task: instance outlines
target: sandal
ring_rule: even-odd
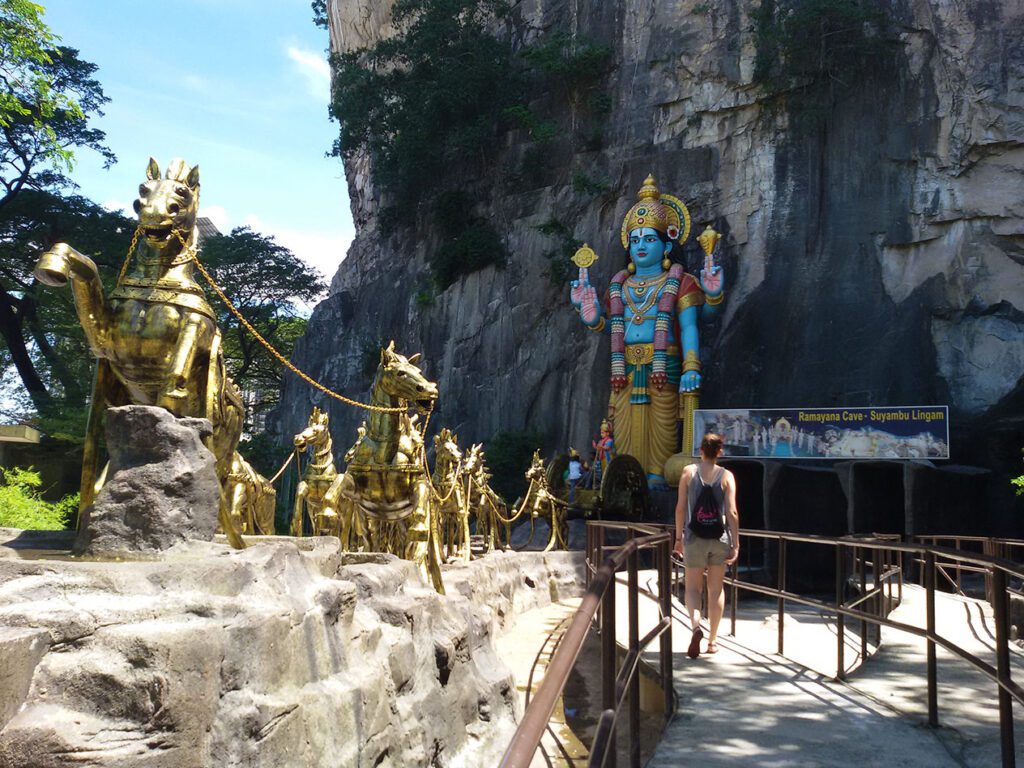
[[[703,638],[703,631],[698,627],[693,632],[687,652],[688,657],[695,660],[700,654],[700,643]]]
[[[709,641],[707,648],[705,652],[707,654],[714,654],[718,652],[718,647],[716,642]]]

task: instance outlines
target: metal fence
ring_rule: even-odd
[[[587,526],[587,588],[581,604],[558,646],[537,692],[533,695],[522,720],[501,762],[506,768],[524,768],[530,764],[593,621],[600,611],[602,710],[591,747],[588,766],[615,766],[618,719],[624,706],[628,713],[628,761],[632,768],[640,767],[640,683],[639,672],[640,656],[656,639],[660,641],[660,676],[665,698],[666,723],[674,710],[671,639],[671,559],[672,533],[659,526],[590,522]],[[659,622],[643,637],[639,637],[639,554],[645,550],[651,551],[658,576]],[[625,659],[617,666],[615,573],[624,566],[627,572],[628,594],[627,606],[628,640]],[[613,528],[627,539],[620,546],[607,543],[605,533]]]
[[[867,657],[870,631],[879,645],[882,627],[910,633],[926,640],[926,700],[929,726],[938,727],[937,648],[941,647],[964,660],[995,684],[998,700],[1002,766],[1015,766],[1012,703],[1024,704],[1024,690],[1013,678],[1010,663],[1009,594],[1023,594],[1024,567],[996,554],[1024,553],[1024,541],[957,537],[923,537],[916,543],[902,543],[896,535],[851,536],[838,538],[781,532],[741,529],[741,542],[761,541],[764,567],[746,569],[762,576],[760,583],[740,578],[740,569],[733,565],[725,579],[729,592],[731,633],[735,635],[740,590],[776,599],[778,615],[777,653],[785,653],[785,614],[788,605],[804,605],[835,616],[837,631],[836,679],[845,679],[845,635],[848,619],[859,623],[861,659]],[[638,666],[641,652],[660,638],[660,668],[667,720],[673,711],[671,631],[671,593],[679,578],[679,565],[671,556],[673,526],[600,522],[587,522],[587,591],[502,761],[501,766],[529,766],[590,627],[599,612],[602,644],[602,712],[593,741],[588,766],[615,765],[617,721],[624,704],[628,710],[629,765],[640,767]],[[940,576],[960,592],[963,573],[984,574],[995,618],[995,666],[937,633],[934,602]],[[833,601],[787,588],[788,551],[796,545],[831,548],[834,564]],[[642,639],[638,633],[638,561],[642,550],[651,550],[658,579],[659,623]],[[904,581],[914,564],[926,597],[924,628],[891,619],[890,614],[903,598]],[[615,571],[626,567],[628,586],[628,642],[626,658],[616,673],[615,600]],[[980,545],[980,554],[939,546],[939,542]],[[612,530],[625,537],[625,544],[609,546],[606,534]],[[763,578],[766,569],[774,572],[774,587]]]
[[[1013,680],[1009,652],[1009,600],[1011,580],[1024,581],[1024,568],[1006,559],[925,544],[904,544],[889,538],[850,537],[836,538],[768,531],[741,530],[741,536],[778,542],[775,587],[741,580],[734,569],[725,579],[731,590],[731,630],[735,634],[738,591],[743,590],[775,598],[778,602],[778,653],[784,653],[784,617],[787,603],[809,606],[835,615],[837,624],[837,679],[845,679],[845,630],[847,618],[861,622],[861,654],[866,658],[868,625],[874,628],[877,644],[883,626],[909,633],[926,639],[926,696],[929,726],[936,727],[939,723],[936,650],[939,646],[961,658],[995,683],[998,697],[1002,766],[1015,766],[1012,701],[1024,704],[1024,689]],[[952,571],[983,573],[991,585],[990,601],[993,606],[996,644],[994,666],[939,634],[936,629],[935,610],[937,575],[941,573],[955,586],[959,581],[948,576]],[[833,548],[835,561],[834,602],[786,590],[786,549],[796,543]],[[920,564],[919,576],[925,590],[926,608],[925,628],[890,619],[889,614],[901,599],[905,564],[911,560]],[[872,577],[869,589],[867,576],[869,569]]]

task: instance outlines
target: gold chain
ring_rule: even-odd
[[[141,224],[134,232],[129,248],[119,273],[117,281],[117,285],[120,285],[124,278],[137,244],[139,238],[143,230]]]
[[[311,386],[329,396],[349,405],[361,408],[369,411],[383,413],[405,413],[408,407],[387,407],[363,403],[345,396],[332,390],[318,382],[293,364],[270,343],[259,332],[238,310],[199,260],[194,246],[189,246],[178,230],[174,230],[174,234],[206,281],[245,329],[283,366]],[[122,269],[122,275],[126,270],[132,251],[130,250]],[[132,250],[137,240],[141,226],[133,239]]]

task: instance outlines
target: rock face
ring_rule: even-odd
[[[345,556],[334,538],[262,541],[241,552],[194,541],[160,561],[116,563],[19,559],[0,545],[0,767],[5,768],[59,768],[71,764],[96,768],[312,766],[463,766],[496,764],[515,726],[514,681],[494,650],[493,638],[521,612],[578,593],[582,560],[573,554],[499,554],[446,572],[447,597],[421,584],[410,564],[385,555]]]
[[[160,551],[190,539],[212,541],[216,530],[219,499],[219,486],[213,453],[201,442],[213,432],[207,419],[177,418],[163,408],[144,406],[124,406],[108,409],[106,435],[110,461],[106,483],[87,512],[87,523],[82,525],[75,551],[92,553]]]
[[[1024,199],[1019,193],[1024,161],[1024,6],[1010,0],[959,4],[936,0],[886,0],[897,36],[893,76],[852,89],[816,130],[800,130],[791,118],[785,96],[768,94],[752,81],[757,40],[753,0],[578,3],[514,3],[514,26],[523,41],[556,29],[612,48],[615,66],[602,88],[613,104],[598,151],[567,137],[544,149],[544,168],[535,182],[505,183],[497,172],[464,185],[507,240],[510,264],[471,274],[428,302],[416,301],[441,235],[406,211],[400,226],[373,182],[369,157],[354,157],[345,165],[358,235],[297,349],[295,360],[321,380],[350,395],[368,389],[363,351],[393,336],[402,350],[419,351],[442,393],[433,423],[451,425],[465,440],[486,440],[501,430],[541,430],[551,449],[587,443],[596,433],[608,395],[608,341],[585,331],[568,304],[568,287],[553,284],[546,274],[559,241],[539,227],[554,218],[601,254],[592,277],[601,290],[626,261],[617,239],[620,222],[647,173],[689,204],[697,232],[708,222],[725,234],[722,260],[728,283],[725,311],[717,325],[702,328],[705,407],[736,407],[949,404],[952,412],[954,460],[1018,475],[1024,398]],[[332,50],[346,51],[372,44],[391,31],[388,1],[332,0],[328,3]],[[336,439],[347,445],[362,414],[323,399],[296,379],[288,378],[278,422],[283,437],[299,429],[313,404],[329,408]],[[520,132],[506,136],[495,169],[537,148]],[[700,269],[699,250],[692,241],[682,251],[689,272]],[[549,108],[571,138],[569,107],[552,103]],[[595,194],[572,182],[581,173],[607,189]]]

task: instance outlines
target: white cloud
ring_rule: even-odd
[[[102,202],[102,207],[103,207],[110,211],[119,212],[128,217],[134,218],[136,214],[133,209],[131,204],[115,199],[110,199]]]
[[[210,206],[201,206],[198,215],[209,219],[217,228],[223,234],[228,234],[231,228],[229,216],[224,206],[218,205],[212,205]]]
[[[320,102],[326,105],[330,100],[330,66],[322,53],[292,45],[287,47],[287,54],[300,74],[305,78],[310,94]]]
[[[262,234],[273,236],[276,241],[290,250],[300,259],[320,272],[328,281],[333,277],[345,255],[352,240],[352,235],[343,233],[333,233],[273,227],[262,221],[258,216],[250,214],[244,221],[245,225]]]

